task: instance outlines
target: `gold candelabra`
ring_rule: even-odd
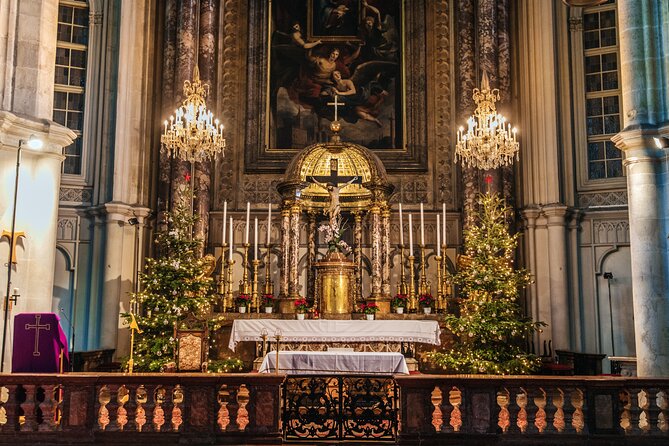
[[[420,266],[420,276],[419,281],[418,294],[421,295],[429,294],[429,283],[426,278],[426,273],[425,250],[425,245],[421,244],[420,247],[420,253],[421,257]]]
[[[273,284],[271,280],[270,268],[271,260],[271,244],[265,244],[266,251],[265,262],[265,273],[264,294],[266,295],[273,294]]]
[[[415,281],[414,262],[415,258],[412,254],[408,256],[409,264],[409,282],[408,289],[409,293],[408,306],[409,306],[408,311],[417,310],[416,298]]]
[[[223,243],[221,247],[221,257],[220,255],[221,263],[221,268],[220,273],[217,277],[217,293],[220,297],[221,301],[220,303],[222,306],[222,310],[224,313],[226,309],[225,304],[225,297],[227,290],[226,283],[227,285],[226,276],[226,263],[225,259],[228,246],[227,243]]]
[[[404,244],[399,244],[400,252],[400,260],[401,258],[400,266],[400,281],[398,285],[398,290],[397,294],[406,295],[407,293],[407,286],[405,274],[404,253]]]
[[[252,295],[252,309],[255,309],[257,313],[260,313],[261,302],[260,302],[258,286],[258,268],[260,264],[260,260],[256,259],[251,261],[253,270]]]
[[[228,309],[234,309],[233,279],[233,266],[235,262],[233,259],[228,259],[227,262],[227,280],[226,278],[227,290],[224,300],[224,311],[228,311]]]
[[[241,246],[243,246],[243,252],[242,275],[242,280],[240,280],[239,292],[240,294],[249,295],[251,294],[251,289],[248,278],[248,257],[249,243],[245,243]]]
[[[449,279],[446,250],[448,246],[444,243],[442,246],[442,251],[443,255],[441,267],[441,283],[443,304],[443,308],[444,312],[448,312],[448,301],[451,297],[451,289]]]
[[[434,257],[437,264],[437,294],[435,304],[435,310],[438,312],[443,312],[444,308],[443,295],[442,270],[442,257],[438,255]]]
[[[280,329],[277,328],[275,332],[276,346],[276,364],[275,373],[279,375],[279,359],[280,359],[279,355],[280,349],[280,341],[282,337],[282,333]]]

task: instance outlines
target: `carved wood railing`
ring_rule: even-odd
[[[126,442],[142,436],[168,437],[168,442],[178,442],[181,437],[197,438],[201,441],[216,441],[217,437],[235,436],[248,441],[265,441],[280,438],[279,429],[280,386],[285,379],[285,375],[245,374],[83,374],[60,375],[0,375],[0,439],[15,438],[30,442],[92,441],[107,437],[119,438]]]
[[[396,377],[401,396],[400,443],[410,442],[418,437],[426,444],[439,444],[451,437],[475,441],[494,436],[507,437],[507,441],[521,441],[525,444],[533,444],[532,439],[540,440],[550,437],[559,442],[559,438],[585,443],[593,439],[606,439],[607,444],[637,444],[628,442],[636,439],[642,442],[654,439],[669,442],[669,379],[649,379],[609,377],[547,377],[535,376],[501,377],[464,375],[456,376],[420,375],[407,377]]]

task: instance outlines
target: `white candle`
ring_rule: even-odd
[[[268,209],[267,226],[267,240],[266,244],[269,246],[270,245],[271,233],[271,221],[272,205],[270,201]]]
[[[227,201],[224,202],[223,216],[222,235],[222,240],[224,245],[225,243],[226,238],[227,232],[226,234],[227,225],[226,227],[227,221]]]
[[[441,255],[441,240],[440,221],[440,216],[441,215],[437,214],[437,227],[436,231],[437,239],[437,248],[436,246],[437,252],[437,256],[440,257]]]
[[[413,256],[413,244],[412,225],[412,214],[409,214],[409,225],[408,229],[409,235],[409,256]]]
[[[259,218],[255,217],[255,221],[254,242],[254,252],[253,259],[256,260],[258,259],[257,250],[258,252],[258,219]]]
[[[250,202],[247,202],[246,221],[245,232],[245,236],[244,243],[247,244],[249,243],[249,239],[250,219]]]
[[[420,206],[420,234],[421,236],[420,240],[421,246],[424,246],[425,242],[424,241],[424,211],[423,204],[421,201]]]
[[[403,232],[403,220],[402,207],[402,203],[399,203],[399,216],[400,236],[400,245],[403,245],[404,243]]]
[[[234,218],[230,217],[229,226],[229,260],[232,260],[233,252],[233,219]]]
[[[446,243],[446,203],[443,203],[443,213],[442,217],[443,233],[442,240],[445,245]]]

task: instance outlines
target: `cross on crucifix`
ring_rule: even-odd
[[[39,347],[39,340],[40,330],[50,330],[50,324],[46,324],[40,325],[41,314],[36,314],[35,316],[36,320],[34,325],[29,324],[25,324],[25,330],[36,329],[35,338],[35,343],[34,347],[33,356],[40,356]]]
[[[334,102],[328,102],[327,105],[332,106],[334,106],[334,122],[338,121],[338,106],[342,106],[346,105],[346,104],[342,102],[338,102],[338,96],[336,93],[334,96]]]
[[[7,237],[8,239],[13,245],[11,248],[12,250],[12,256],[11,260],[10,260],[12,264],[17,264],[17,252],[16,247],[18,239],[21,237],[25,238],[25,231],[15,231],[13,240],[12,238],[12,232],[5,230],[3,230],[1,236],[0,234],[0,239]]]
[[[330,205],[324,212],[329,216],[331,225],[340,214],[340,208],[339,193],[341,188],[353,183],[360,184],[362,183],[362,179],[357,176],[338,176],[338,158],[330,158],[330,176],[311,176],[307,177],[307,181],[317,185],[327,191],[330,197]]]

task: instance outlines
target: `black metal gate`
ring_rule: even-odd
[[[284,383],[282,417],[284,439],[289,440],[299,439],[312,440],[395,440],[398,416],[398,402],[397,387],[393,378],[386,376],[303,376],[289,376]]]

